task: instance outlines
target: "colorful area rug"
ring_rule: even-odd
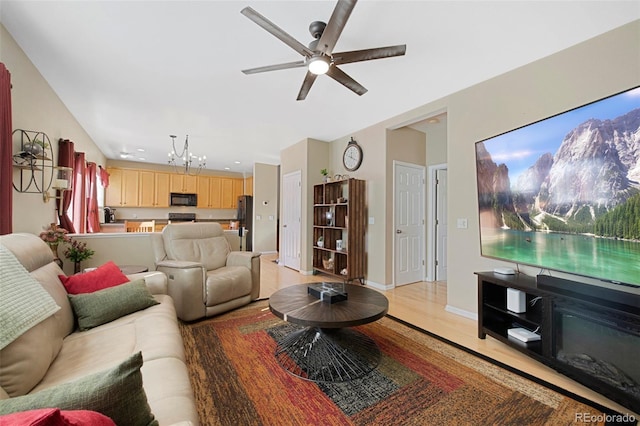
[[[181,326],[189,369],[202,425],[547,425],[572,425],[585,423],[590,425],[603,424],[606,417],[601,410],[526,379],[421,331],[388,317],[356,329],[375,339],[382,352],[382,360],[377,368],[366,376],[351,382],[334,384],[310,382],[290,375],[274,359],[276,340],[295,327],[278,319],[269,311],[267,301],[260,301],[226,314],[199,322]]]

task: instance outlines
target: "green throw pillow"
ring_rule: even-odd
[[[87,330],[114,320],[126,315],[149,307],[158,304],[146,286],[144,279],[140,279],[91,293],[72,295],[68,296],[78,321],[80,331]]]
[[[59,385],[33,394],[0,400],[0,415],[42,408],[59,408],[63,410],[89,410],[99,412],[110,418],[118,425],[129,425],[136,426],[159,425],[150,409],[142,384],[142,376],[140,370],[143,363],[142,353],[138,352],[115,368],[92,374],[77,380]]]

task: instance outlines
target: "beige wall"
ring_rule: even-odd
[[[301,258],[301,269],[306,275],[312,272],[312,261],[313,251],[311,247],[313,238],[313,230],[312,226],[313,222],[313,185],[323,182],[320,170],[324,168],[330,168],[329,151],[331,145],[326,142],[310,138],[306,140],[307,150],[305,162],[307,166],[305,175],[304,168],[302,175],[302,194],[303,206],[301,210],[303,218],[302,219]]]
[[[391,286],[394,281],[393,273],[394,269],[394,247],[395,237],[394,214],[394,164],[396,161],[404,163],[409,163],[421,166],[425,166],[426,153],[426,142],[425,133],[409,128],[406,127],[395,130],[387,130],[387,142],[386,146],[387,150],[386,171],[386,216],[385,239],[387,243],[385,245],[385,269],[384,282],[386,287]]]
[[[81,263],[81,268],[97,267],[111,260],[118,265],[143,265],[151,270],[155,270],[155,262],[150,235],[146,233],[128,233],[126,234],[85,234],[74,236],[74,239],[87,243],[87,246],[94,250],[95,254],[89,259]],[[63,270],[68,275],[73,274],[73,262],[64,258],[61,247],[58,254],[63,261]]]
[[[297,171],[301,171],[301,195],[302,203],[301,207],[300,272],[310,274],[313,268],[311,243],[312,239],[313,207],[313,185],[322,182],[321,169],[326,168],[333,174],[330,167],[329,151],[332,145],[316,139],[305,139],[281,151],[281,165],[280,186],[282,187],[282,180],[285,175]],[[282,201],[284,197],[280,197],[280,213],[283,209]],[[282,235],[282,222],[281,224],[280,235]]]
[[[144,162],[140,162],[121,160],[116,160],[111,159],[107,160],[107,167],[129,168],[136,169],[141,169],[159,171],[170,173],[175,173],[176,171],[173,166],[166,165],[152,164]],[[244,177],[242,173],[225,171],[203,169],[201,173],[202,175],[217,176],[222,176],[238,178]]]
[[[476,312],[476,279],[472,272],[506,265],[480,257],[475,176],[474,142],[481,140],[618,92],[640,84],[640,20],[555,54],[396,117],[382,124],[389,126],[410,121],[414,117],[426,116],[431,112],[446,109],[448,122],[447,148],[449,189],[448,204],[448,223],[455,223],[455,218],[467,218],[469,226],[467,230],[450,227],[448,243],[448,307],[468,312]],[[525,272],[535,276],[537,269],[525,268]]]
[[[365,239],[367,272],[366,277],[367,282],[383,284],[385,282],[386,216],[386,131],[383,127],[376,125],[352,133],[331,143],[331,169],[333,173],[346,174],[353,178],[361,179],[366,181],[366,212],[369,222],[374,221],[368,224]],[[361,146],[363,150],[363,161],[361,166],[357,171],[349,172],[344,169],[342,161],[342,154],[352,136]]]
[[[367,215],[374,223],[368,225],[366,240],[367,248],[367,282],[387,287],[392,283],[392,241],[390,232],[392,223],[392,163],[394,158],[407,158],[402,154],[395,154],[394,147],[413,135],[407,132],[387,134],[387,129],[396,129],[407,123],[447,111],[447,128],[426,136],[424,155],[419,163],[429,165],[447,162],[449,171],[448,222],[455,225],[457,218],[467,218],[469,226],[466,230],[450,226],[448,244],[448,309],[463,313],[476,313],[477,295],[474,271],[491,269],[505,264],[480,257],[478,230],[474,143],[478,141],[632,87],[640,83],[640,20],[543,59],[364,129],[330,142],[329,162],[325,163],[309,158],[305,141],[283,151],[282,160],[283,173],[305,167],[302,162],[306,157],[308,170],[303,171],[303,218],[303,233],[310,232],[308,177],[327,164],[331,174],[344,174],[341,155],[351,136],[364,148],[364,160],[359,170],[348,175],[367,181]],[[311,237],[305,234],[301,242],[303,250],[302,262],[309,267],[311,261],[307,246]]]
[[[254,207],[253,236],[253,251],[265,253],[276,252],[277,241],[276,240],[277,231],[279,167],[272,165],[256,163],[254,166],[254,195],[253,199]]]
[[[85,152],[87,161],[91,161],[104,166],[107,160],[90,137],[71,114],[4,27],[0,24],[0,59],[11,73],[12,91],[12,129],[20,129],[40,131],[47,134],[52,144],[54,159],[53,164],[57,164],[58,139],[63,138],[74,141],[76,151]],[[21,193],[13,191],[13,232],[38,233],[51,222],[57,222],[54,200],[44,203],[42,195],[31,193]],[[19,149],[19,141],[14,139],[14,152]],[[18,172],[14,170],[14,183],[19,179]]]
[[[444,164],[447,162],[447,120],[446,115],[440,118],[440,123],[436,126],[430,126],[426,132],[426,165],[429,166]]]
[[[349,138],[353,136],[364,149],[364,160],[360,169],[349,175],[367,181],[367,215],[374,223],[369,225],[366,236],[368,269],[367,281],[387,286],[391,281],[391,267],[389,229],[392,218],[389,191],[392,178],[388,171],[394,155],[387,130],[443,111],[447,111],[446,156],[437,147],[434,155],[428,134],[424,159],[425,164],[439,163],[445,156],[449,172],[448,223],[456,223],[455,218],[468,218],[468,229],[450,228],[448,247],[449,272],[448,287],[448,303],[451,308],[467,312],[476,312],[476,280],[472,272],[502,266],[499,262],[482,258],[479,251],[474,152],[475,142],[640,84],[640,20],[629,24],[548,57],[361,130],[352,133],[329,143],[307,139],[281,151],[281,176],[296,170],[302,171],[301,272],[311,272],[311,187],[321,180],[319,169],[328,168],[332,174],[344,174],[341,157]],[[87,159],[105,165],[105,158],[67,110],[2,26],[0,33],[2,44],[1,59],[12,73],[14,128],[41,129],[54,141],[61,137],[75,140],[77,149],[87,153]],[[14,231],[38,233],[41,227],[54,220],[53,203],[44,204],[36,194],[14,194]]]
[[[367,181],[367,213],[370,223],[367,230],[367,282],[387,288],[392,282],[392,237],[392,177],[393,146],[409,133],[392,134],[393,144],[387,134],[387,129],[395,129],[418,119],[447,112],[446,130],[428,136],[422,164],[438,164],[446,160],[449,173],[448,222],[454,224],[457,218],[468,218],[468,229],[450,227],[448,243],[448,304],[451,309],[469,313],[476,312],[475,271],[497,267],[500,263],[480,257],[479,247],[474,152],[475,142],[639,84],[639,22],[635,22],[561,52],[364,129],[330,142],[330,174],[344,174],[341,155],[351,136],[364,148],[364,160],[359,170],[348,175]],[[316,160],[303,173],[303,215],[302,264],[309,269],[311,257],[307,242],[310,238],[309,181],[310,171],[326,166]],[[304,141],[286,150],[281,157],[283,174],[301,167],[302,160],[311,161]]]

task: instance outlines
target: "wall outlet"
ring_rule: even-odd
[[[256,215],[256,220],[261,220],[262,218],[262,216],[260,215]]]
[[[269,215],[269,220],[272,221],[274,220],[274,216],[273,215]]]
[[[375,220],[374,217],[369,217],[368,220],[368,224],[371,225],[375,224]]]
[[[468,227],[468,222],[466,218],[458,218],[457,221],[457,228],[460,229],[467,229]]]
[[[137,218],[137,214],[133,214],[132,216],[133,218]]]

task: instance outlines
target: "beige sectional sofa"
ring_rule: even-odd
[[[0,351],[0,413],[4,402],[18,401],[21,395],[34,395],[72,381],[113,368],[138,352],[142,353],[142,385],[152,413],[160,425],[183,424],[198,425],[198,417],[185,360],[183,344],[172,299],[167,294],[167,278],[162,272],[154,272],[130,277],[131,279],[143,277],[157,304],[86,331],[77,331],[73,310],[64,287],[57,276],[64,273],[53,260],[53,256],[48,246],[35,235],[27,234],[13,234],[0,237],[1,244],[12,253],[36,281],[49,293],[60,308],[57,312],[31,328]]]

